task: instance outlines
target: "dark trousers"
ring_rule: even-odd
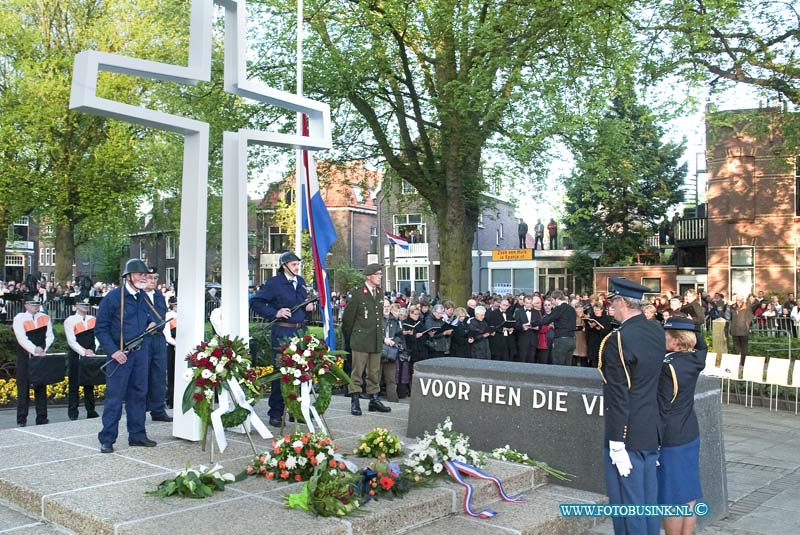
[[[535,238],[534,249],[538,249],[536,248],[539,247],[543,250],[544,250],[543,241],[543,237],[541,236],[536,236]]]
[[[526,236],[524,235],[519,235],[519,247],[520,249],[524,249],[527,248],[526,241]]]
[[[99,443],[104,444],[114,444],[118,437],[118,425],[121,417],[123,402],[125,406],[128,436],[129,441],[139,441],[147,438],[145,427],[146,407],[146,399],[148,388],[148,368],[149,360],[147,350],[143,348],[129,354],[126,363],[121,365],[108,356],[109,363],[106,367],[106,378],[107,382],[102,420],[103,428],[98,435]]]
[[[148,348],[149,364],[148,370],[147,411],[154,416],[162,416],[166,415],[166,403],[167,359],[166,342],[164,336],[160,334],[156,336],[148,336],[144,346]]]
[[[570,366],[572,363],[572,358],[575,348],[575,337],[558,337],[553,340],[553,345],[551,353],[551,359],[553,364],[559,365]]]
[[[626,504],[637,505],[658,503],[658,487],[656,471],[656,462],[658,458],[658,450],[628,450],[632,467],[630,474],[626,477],[621,477],[616,467],[611,462],[608,448],[604,448],[604,472],[609,504]],[[645,517],[632,516],[628,517],[613,517],[614,535],[658,535],[660,531],[660,517]]]
[[[552,364],[551,357],[551,350],[548,348],[537,348],[536,351],[535,363],[542,364]]]
[[[749,349],[748,344],[748,336],[733,336],[734,354],[740,354],[740,365],[743,366],[747,354]]]
[[[528,330],[530,331],[520,331],[517,335],[517,345],[516,362],[522,362],[531,363],[535,362],[536,350],[538,339],[538,331]]]
[[[167,372],[166,395],[166,406],[171,409],[173,406],[174,393],[175,371],[175,346],[168,345],[167,350]]]
[[[558,249],[557,242],[557,237],[555,236],[550,236],[549,241],[549,249],[553,250]]]
[[[29,380],[29,372],[28,367],[29,357],[27,353],[22,354],[18,350],[16,365],[17,399],[17,424],[26,424],[29,410],[29,392],[32,387],[34,395],[37,425],[47,423],[47,400],[46,385],[30,385]]]
[[[68,354],[68,417],[72,420],[78,419],[79,414],[78,408],[79,406],[79,388],[83,388],[84,405],[88,415],[96,415],[95,410],[95,404],[94,387],[91,385],[79,385],[79,371],[80,357],[75,353],[71,351]]]

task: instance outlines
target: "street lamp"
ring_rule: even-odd
[[[597,260],[600,258],[601,254],[600,252],[593,251],[588,253],[589,257],[593,260],[594,266],[595,267],[597,267]]]

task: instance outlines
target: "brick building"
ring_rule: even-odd
[[[715,113],[707,119],[708,203],[708,292],[723,292],[728,297],[734,292],[746,294],[760,290],[782,294],[797,292],[800,243],[800,204],[798,200],[800,169],[797,154],[785,146],[776,120],[785,112],[777,108],[766,108],[759,110],[740,110]]]

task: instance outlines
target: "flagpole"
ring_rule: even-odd
[[[302,245],[301,241],[302,231],[302,204],[304,200],[301,195],[305,181],[305,177],[303,171],[303,151],[299,149],[296,152],[296,169],[295,200],[295,252],[297,256],[302,258]],[[302,96],[303,92],[303,53],[302,49],[303,17],[303,0],[298,0],[297,5],[297,49],[296,78],[297,82],[296,89],[297,96]],[[297,113],[297,123],[296,127],[298,135],[303,135],[303,124],[302,113]]]

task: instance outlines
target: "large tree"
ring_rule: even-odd
[[[4,91],[14,95],[13,99],[4,99],[4,108],[0,118],[0,130],[14,129],[17,142],[4,148],[3,169],[9,165],[10,158],[23,154],[28,162],[26,172],[18,175],[19,188],[29,188],[36,214],[46,217],[55,224],[56,280],[63,281],[71,278],[76,246],[82,236],[92,236],[109,229],[120,230],[133,221],[144,192],[152,186],[154,179],[143,172],[149,157],[141,140],[146,136],[141,130],[128,124],[68,111],[73,58],[81,50],[93,49],[173,63],[185,62],[188,12],[178,0],[54,0],[50,1],[8,0],[0,6],[0,62],[6,71]],[[99,90],[103,97],[138,104],[151,85],[133,77],[105,74],[100,77]]]
[[[668,208],[681,200],[680,188],[686,175],[686,164],[678,166],[678,162],[685,149],[682,145],[662,142],[664,132],[649,109],[637,103],[631,89],[624,89],[613,101],[607,114],[583,136],[573,139],[573,146],[576,157],[576,168],[566,181],[565,219],[569,230],[579,248],[602,250],[604,263],[623,263],[638,251],[643,250],[646,237],[654,232],[657,221],[666,215]]]
[[[440,295],[465,303],[471,286],[470,250],[488,182],[481,168],[489,151],[502,152],[509,166],[525,176],[542,176],[546,139],[565,126],[556,121],[573,112],[588,112],[587,87],[601,93],[612,68],[622,68],[626,27],[619,12],[631,4],[624,1],[563,3],[548,0],[510,1],[446,0],[426,3],[403,0],[307,0],[306,19],[310,33],[306,41],[306,91],[331,103],[337,130],[335,141],[349,156],[382,159],[394,175],[412,185],[429,204],[440,230],[439,251],[442,267],[438,284]],[[292,44],[285,31],[265,31],[262,40],[264,50],[287,49]],[[263,0],[270,12],[285,20],[294,9],[292,0]]]

